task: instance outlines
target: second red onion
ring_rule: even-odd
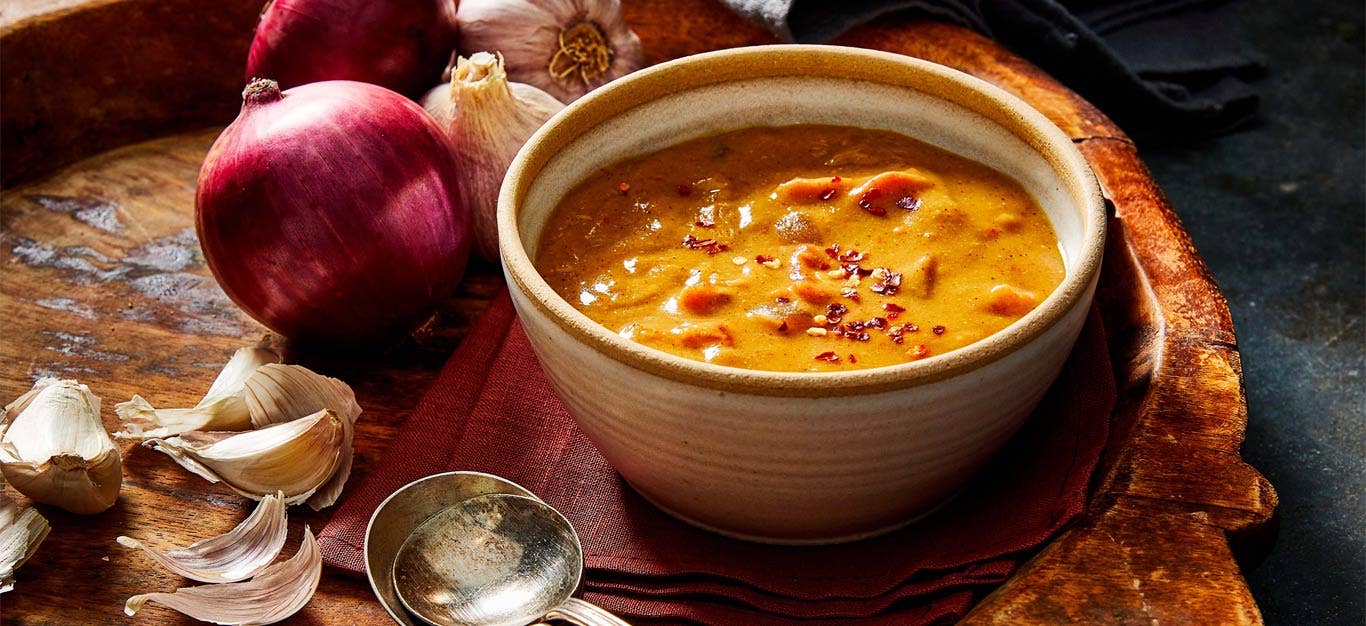
[[[284,88],[325,80],[352,80],[377,84],[410,96],[417,96],[438,79],[456,44],[455,8],[453,0],[273,0],[263,9],[248,55],[245,80],[261,77],[274,79]]]

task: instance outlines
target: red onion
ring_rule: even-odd
[[[272,0],[263,10],[248,54],[246,80],[269,76],[285,88],[326,80],[353,80],[373,83],[410,95],[417,95],[437,81],[456,44],[455,8],[452,0]]]
[[[411,330],[431,313],[438,300],[448,295],[463,275],[469,248],[469,214],[459,188],[457,166],[442,130],[419,106],[395,92],[365,83],[345,81],[314,82],[282,92],[274,81],[258,79],[245,88],[240,116],[216,139],[201,168],[196,196],[196,226],[206,261],[225,292],[252,317],[284,336],[306,341],[365,343]]]

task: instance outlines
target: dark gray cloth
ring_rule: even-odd
[[[823,43],[854,26],[892,12],[907,11],[969,27],[997,40],[1009,49],[1036,64],[1105,111],[1131,135],[1148,142],[1182,141],[1227,132],[1253,119],[1259,101],[1247,82],[1261,74],[1264,63],[1258,55],[1247,52],[1235,35],[1222,26],[1221,13],[1238,7],[1218,0],[1078,0],[1062,3],[1052,0],[849,0],[838,2],[815,0],[725,0],[734,10],[788,41]]]

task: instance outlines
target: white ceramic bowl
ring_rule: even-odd
[[[690,523],[736,537],[775,543],[830,543],[870,536],[905,524],[942,503],[1015,432],[1056,376],[1086,318],[1101,262],[1106,220],[1098,185],[1084,159],[1067,136],[1026,103],[983,81],[938,65],[905,56],[851,48],[791,45],[735,49],[679,59],[619,79],[569,106],[535,134],[515,158],[502,188],[497,216],[504,268],[521,321],[555,389],[586,434],[633,487],[662,509]],[[630,342],[585,316],[554,292],[533,267],[534,252],[548,216],[564,193],[603,166],[699,136],[751,126],[797,123],[841,124],[898,131],[983,163],[1013,176],[1041,203],[1059,236],[1066,266],[1066,279],[1034,311],[993,336],[953,352],[902,365],[837,373],[789,373],[738,369],[689,360]]]

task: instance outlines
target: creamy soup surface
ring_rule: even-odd
[[[748,369],[787,371],[833,371],[899,364],[953,351],[997,332],[1036,307],[1063,280],[1064,263],[1048,218],[1022,186],[1002,173],[898,133],[840,126],[797,125],[750,128],[696,139],[605,167],[568,192],[554,211],[540,241],[535,264],[550,286],[587,316],[630,340],[687,358]]]

